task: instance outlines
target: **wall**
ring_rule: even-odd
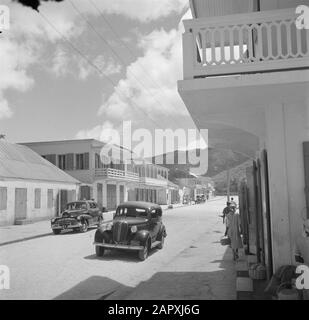
[[[7,210],[0,210],[0,225],[10,225],[14,224],[15,218],[15,188],[27,188],[27,219],[34,220],[38,220],[46,218],[50,218],[56,216],[56,211],[57,205],[56,201],[59,190],[75,190],[78,194],[78,186],[74,184],[50,183],[46,182],[32,181],[10,181],[0,180],[0,187],[7,187]],[[34,192],[35,188],[41,188],[41,208],[37,209],[34,208],[34,198],[35,200]],[[53,208],[47,208],[47,189],[53,189]]]

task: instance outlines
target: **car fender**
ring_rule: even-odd
[[[149,238],[151,239],[150,234],[148,230],[141,230],[137,232],[134,238],[134,240],[139,241],[143,245],[145,245]]]
[[[109,243],[111,240],[111,235],[108,231],[104,230],[103,230],[100,228],[98,228],[95,233],[94,241],[97,242],[102,242],[104,238],[105,242]]]
[[[83,214],[78,216],[80,220],[87,220],[88,223],[89,221],[92,217],[90,215],[86,214]]]

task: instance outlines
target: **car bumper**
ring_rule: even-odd
[[[131,250],[135,250],[137,251],[142,250],[145,248],[142,246],[131,245],[115,244],[111,244],[95,242],[93,244],[96,246],[98,246],[110,249],[116,249]]]
[[[79,228],[81,227],[81,223],[77,223],[79,224],[75,224],[61,225],[53,225],[50,227],[54,230],[61,230],[72,229]]]

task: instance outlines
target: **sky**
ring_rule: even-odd
[[[132,121],[132,129],[145,128],[152,132],[156,129],[194,129],[195,126],[177,91],[177,80],[182,80],[182,48],[183,18],[190,18],[187,0],[66,0],[62,2],[43,2],[39,9],[40,13],[9,0],[0,0],[0,4],[10,6],[10,29],[0,33],[0,133],[6,134],[6,139],[11,142],[22,142],[93,138],[103,140],[107,131],[112,129],[121,130],[122,121]]]

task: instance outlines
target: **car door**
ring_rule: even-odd
[[[150,233],[152,241],[152,242],[156,241],[157,236],[160,229],[161,221],[160,217],[159,217],[157,209],[153,208],[150,212]]]
[[[98,217],[99,209],[95,202],[90,202],[89,205],[89,214],[91,217],[91,224],[96,224],[98,221]]]

